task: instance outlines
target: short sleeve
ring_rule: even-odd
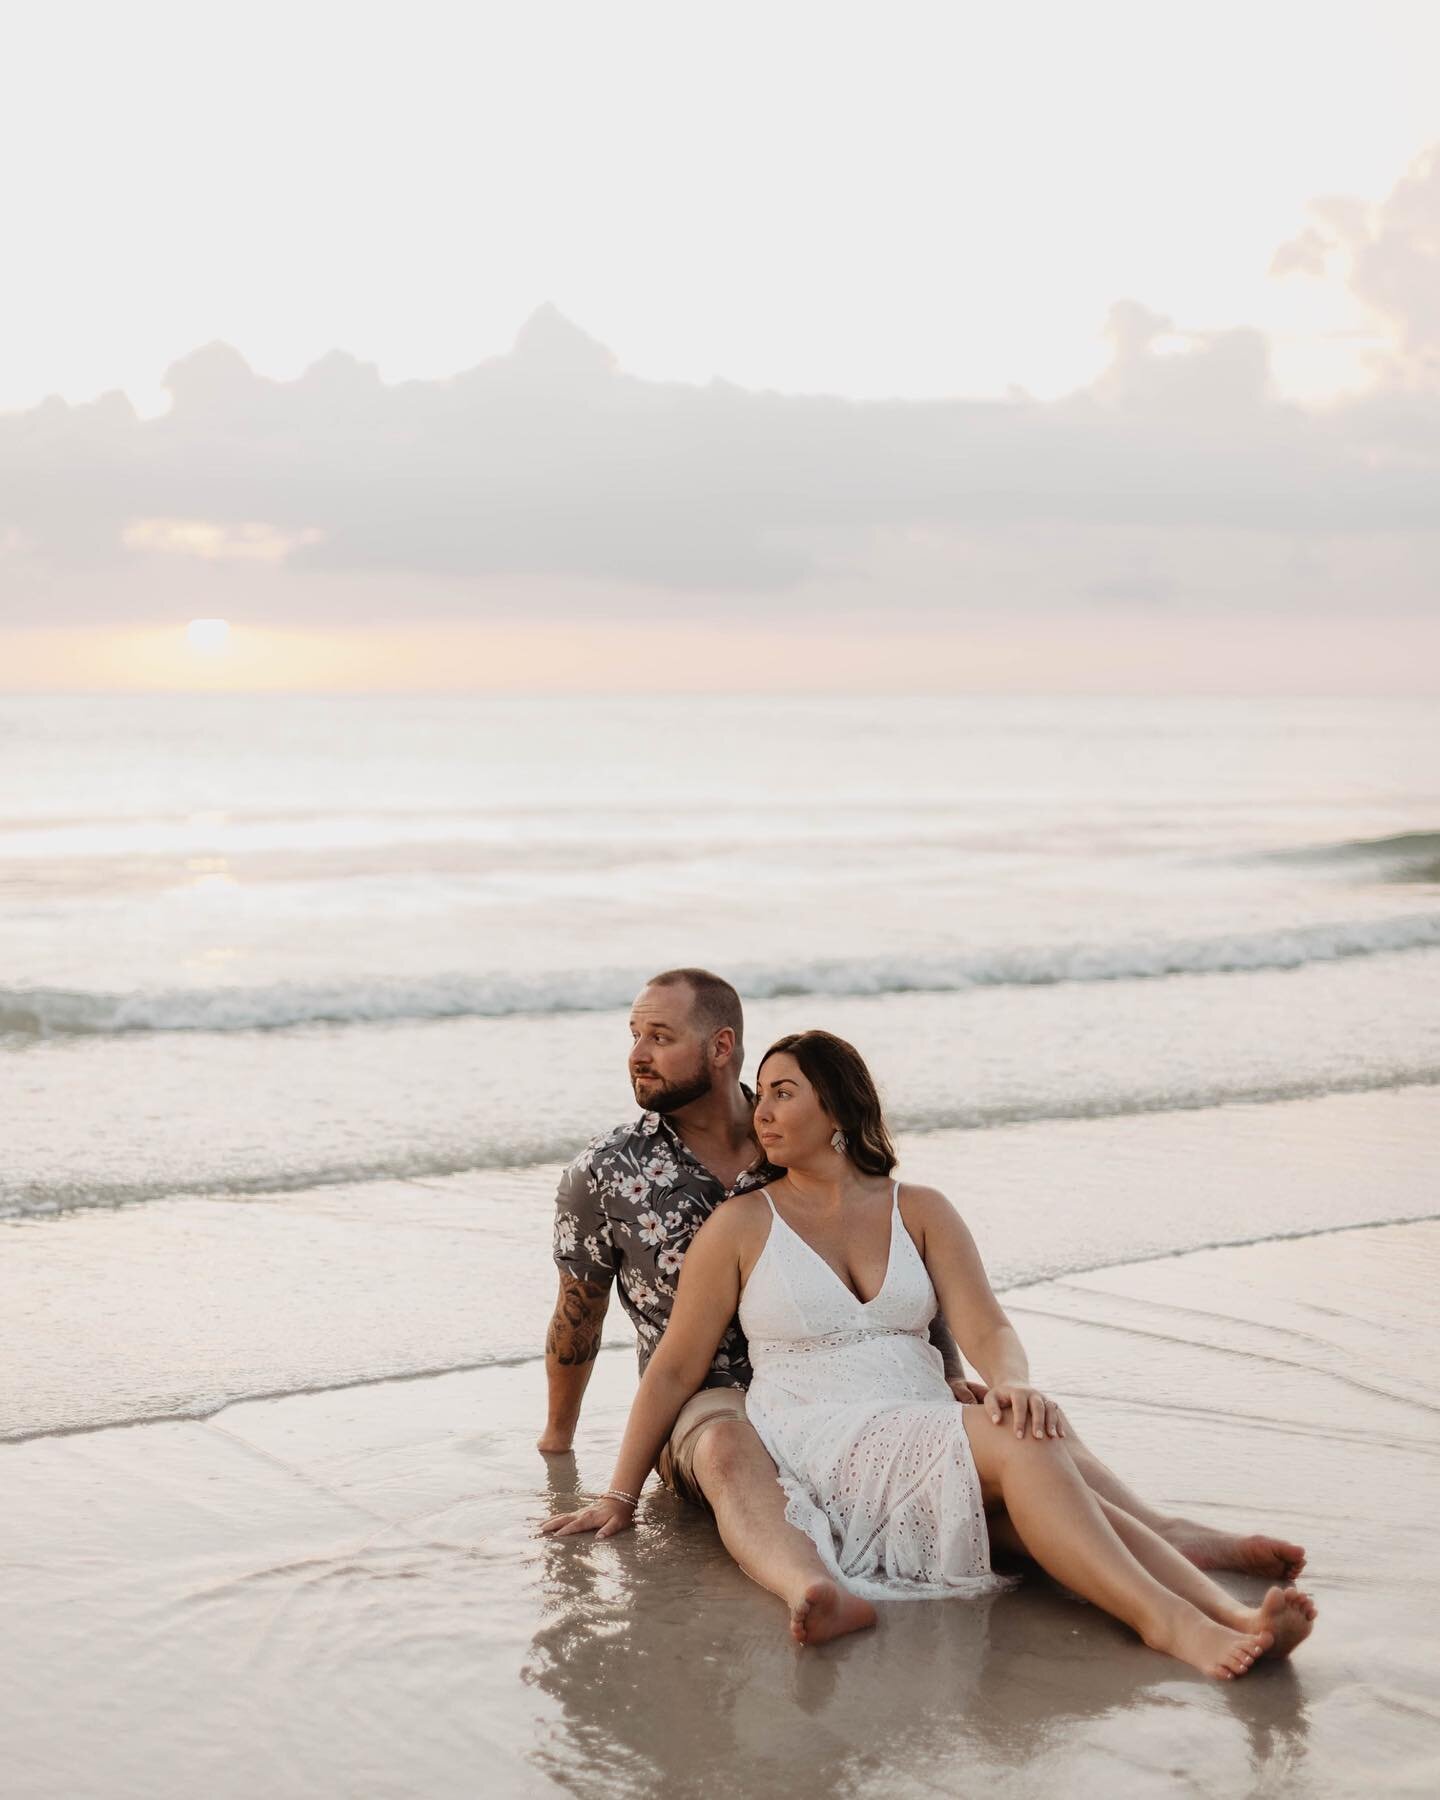
[[[589,1153],[577,1157],[563,1172],[557,1191],[554,1227],[554,1261],[561,1272],[598,1285],[611,1285],[618,1270],[611,1226],[603,1206]]]

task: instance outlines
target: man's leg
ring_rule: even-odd
[[[810,1539],[785,1521],[785,1497],[777,1479],[775,1467],[753,1428],[740,1417],[721,1417],[710,1420],[691,1434],[679,1460],[688,1465],[685,1472],[713,1512],[723,1543],[743,1573],[785,1601],[790,1611],[790,1629],[797,1642],[814,1644],[874,1625],[876,1615],[872,1605],[839,1586],[827,1571]]]

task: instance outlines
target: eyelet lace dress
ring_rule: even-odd
[[[861,1302],[824,1259],[780,1217],[767,1191],[772,1217],[770,1234],[742,1294],[738,1311],[754,1367],[746,1413],[778,1468],[788,1522],[809,1536],[833,1577],[850,1591],[872,1600],[988,1595],[1016,1585],[993,1573],[981,1488],[961,1413],[944,1377],[943,1360],[926,1335],[938,1306],[929,1274],[900,1216],[897,1182],[892,1199],[890,1252],[883,1286],[870,1302]]]

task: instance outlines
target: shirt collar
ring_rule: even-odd
[[[675,1128],[665,1116],[655,1110],[645,1110],[640,1116],[637,1129],[642,1137],[651,1138],[662,1133],[669,1139],[675,1151],[693,1162],[697,1161],[684,1143]],[[752,1109],[756,1102],[755,1092],[742,1082],[742,1092]],[[745,1169],[737,1178],[736,1187],[750,1177],[751,1169]],[[758,1168],[764,1165],[762,1156],[751,1168]]]

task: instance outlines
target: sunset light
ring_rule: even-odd
[[[208,657],[222,656],[229,650],[230,634],[230,625],[225,619],[207,618],[191,620],[186,629],[186,642],[191,652]]]

